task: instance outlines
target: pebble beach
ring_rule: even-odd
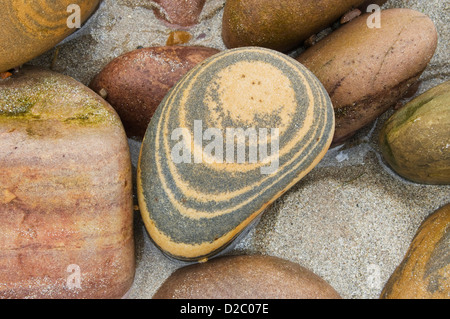
[[[378,143],[380,128],[394,111],[390,110],[376,120],[374,124],[363,129],[344,144],[330,149],[320,163],[304,178],[270,206],[261,216],[260,221],[223,254],[234,255],[247,255],[258,254],[278,257],[301,265],[323,278],[345,299],[378,299],[386,282],[403,259],[419,226],[427,216],[450,201],[450,186],[416,184],[404,179],[391,170],[381,156]],[[146,1],[118,0],[104,0],[96,12],[79,31],[70,36],[53,49],[29,63],[71,76],[85,85],[111,60],[136,48],[165,45],[171,31],[180,29],[158,19]],[[136,203],[134,215],[134,230],[136,250],[136,271],[133,286],[125,297],[132,299],[150,299],[166,279],[176,270],[186,264],[166,257],[152,242],[144,226]],[[449,29],[450,1],[432,0],[389,0],[382,8],[410,8],[428,15],[435,24],[439,38],[437,50],[421,78],[421,84],[415,96],[449,79]],[[188,45],[199,45],[222,50],[226,49],[221,37],[221,30],[224,0],[208,0],[204,7],[197,25],[184,29],[193,35]],[[141,142],[133,139],[128,139],[135,175]],[[290,53],[294,57],[301,52],[301,48]],[[324,35],[331,30],[323,30]]]

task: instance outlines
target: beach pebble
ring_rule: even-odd
[[[141,139],[144,135],[151,118],[159,104],[167,93],[180,78],[196,65],[205,59],[219,52],[219,50],[203,47],[175,46],[164,46],[160,47],[152,47],[139,49],[129,52],[114,59],[109,63],[94,77],[89,86],[109,102],[118,113],[123,123],[128,136]]]
[[[181,260],[206,260],[224,249],[256,219],[265,208],[303,177],[320,161],[329,148],[334,130],[334,114],[330,100],[322,85],[313,74],[294,59],[273,50],[253,47],[227,50],[205,60],[183,77],[163,100],[151,121],[143,141],[138,165],[137,188],[140,210],[149,234],[158,247],[168,255]]]
[[[5,80],[0,80],[0,287],[0,298],[122,298],[131,287],[135,272],[131,166],[128,143],[123,127],[115,111],[96,94],[82,84],[67,76],[39,68],[25,67]]]
[[[228,48],[232,48],[248,46],[260,46],[284,52],[299,46],[311,36],[319,32],[338,20],[344,13],[361,4],[364,0],[351,0],[341,1],[327,0],[311,1],[281,0],[277,1],[267,0],[228,0],[225,5],[222,26],[222,37],[225,44]]]
[[[341,299],[340,295],[323,279],[309,270],[295,263],[280,258],[268,256],[252,255],[248,256],[230,256],[217,258],[206,263],[191,265],[178,269],[166,280],[155,294],[152,299]]]
[[[46,52],[72,33],[91,15],[96,8],[99,2],[98,0],[60,0],[56,1],[38,0],[29,3],[25,1],[11,1],[1,0],[0,4],[2,12],[2,21],[0,31],[0,73],[21,65]]]
[[[426,218],[418,230],[403,260],[392,275],[386,284],[381,294],[381,299],[450,299],[450,203],[442,207]]]
[[[198,23],[198,19],[201,12],[205,4],[206,0],[185,0],[181,1],[177,0],[151,0],[159,6],[154,9],[155,14],[158,18],[166,21],[171,24],[179,26],[186,27],[192,26]]]
[[[411,101],[393,114],[386,122],[381,130],[379,142],[381,151],[384,158],[388,163],[398,174],[407,179],[418,183],[431,184],[450,184],[450,80],[429,90]]]
[[[437,43],[437,34],[434,24],[425,14],[409,9],[388,9],[381,12],[379,29],[369,13],[358,17],[344,25],[308,49],[299,56],[298,60],[314,73],[324,85],[332,100],[336,117],[336,129],[333,141],[334,145],[343,143],[360,129],[372,122],[379,116],[399,101],[417,81],[431,59],[435,51]]]

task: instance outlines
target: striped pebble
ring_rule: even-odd
[[[317,78],[297,61],[281,53],[264,48],[248,47],[225,51],[205,60],[182,78],[161,103],[151,121],[143,141],[139,160],[137,184],[140,210],[147,229],[154,243],[166,254],[179,260],[192,261],[204,261],[220,252],[248,227],[264,209],[307,174],[321,159],[329,148],[334,130],[334,112],[328,95]]]

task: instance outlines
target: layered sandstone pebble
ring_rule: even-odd
[[[0,80],[0,289],[0,298],[122,298],[132,285],[135,270],[131,168],[130,155],[126,136],[119,118],[113,108],[88,88],[70,77],[42,69],[26,67],[5,80]]]

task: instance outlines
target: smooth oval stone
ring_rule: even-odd
[[[98,0],[59,0],[55,1],[47,0],[36,0],[32,1],[20,0],[13,1],[9,0],[0,0],[0,7],[2,11],[2,26],[0,29],[0,73],[21,65],[46,52],[72,33],[78,28],[70,28],[71,24],[76,21],[73,15],[77,13],[70,5],[78,5],[80,16],[79,22],[82,23],[91,15],[96,8],[99,2]]]
[[[431,89],[412,100],[392,115],[385,123],[380,133],[379,144],[383,157],[398,174],[407,179],[418,183],[429,184],[450,184],[450,80]]]
[[[333,144],[341,144],[393,106],[414,86],[432,58],[437,46],[437,34],[434,24],[425,14],[409,9],[388,9],[381,12],[381,28],[370,28],[367,23],[371,14],[365,14],[347,23],[301,54],[297,59],[316,75],[323,84],[330,96],[335,110],[336,120],[336,130],[334,135]]]
[[[212,48],[188,46],[164,46],[144,48],[131,51],[114,59],[109,63],[94,77],[89,86],[115,108],[123,123],[128,136],[142,139],[152,116],[156,109],[170,89],[191,69],[206,58],[211,56],[221,51]]]
[[[151,121],[143,141],[139,160],[137,183],[139,206],[149,234],[158,247],[168,255],[183,260],[203,260],[215,255],[229,245],[269,205],[310,171],[321,159],[328,150],[334,129],[334,115],[328,95],[314,75],[294,59],[275,51],[261,48],[251,47],[224,51],[203,61],[178,82],[161,103]]]
[[[247,46],[259,46],[285,52],[301,45],[306,39],[324,29],[339,19],[341,15],[364,2],[364,0],[346,0],[342,1],[328,0],[305,0],[301,1],[293,0],[228,0],[225,5],[222,26],[222,37],[225,44],[228,48],[233,48]]]
[[[403,260],[391,276],[384,288],[380,297],[383,299],[449,299],[450,295],[450,204],[447,204],[436,211],[424,220],[417,232]]]
[[[0,83],[0,298],[122,298],[132,285],[135,270],[131,165],[128,141],[119,118],[113,109],[95,93],[70,77],[38,68],[25,67]]]
[[[185,0],[181,1],[167,0],[155,0],[151,1],[159,5],[154,9],[154,11],[156,16],[160,19],[166,21],[171,24],[184,27],[189,27],[194,25],[198,23],[199,14],[200,15],[205,4],[206,0]]]
[[[206,263],[197,264],[184,267],[177,270],[166,280],[154,295],[152,299],[341,299],[340,295],[323,279],[309,270],[297,264],[277,257],[253,255],[254,256],[230,256],[217,258]]]

